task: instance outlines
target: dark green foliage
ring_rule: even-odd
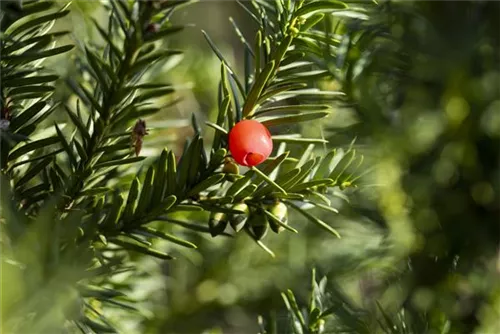
[[[477,333],[498,331],[498,324],[487,324],[498,316],[498,263],[499,226],[498,221],[498,148],[498,134],[491,130],[498,127],[498,121],[493,121],[492,111],[498,100],[498,64],[493,60],[499,57],[498,3],[469,2],[455,3],[424,1],[385,2],[358,2],[364,13],[346,20],[337,20],[334,14],[322,31],[314,32],[333,50],[314,60],[321,68],[329,70],[346,94],[346,110],[355,113],[354,121],[347,127],[331,126],[329,140],[344,145],[356,134],[358,145],[367,145],[378,153],[370,159],[371,163],[381,163],[378,180],[389,180],[391,167],[401,172],[394,184],[385,186],[374,192],[371,200],[359,197],[355,198],[356,211],[381,225],[398,245],[404,220],[416,239],[411,246],[402,246],[405,252],[397,256],[393,272],[381,274],[383,281],[374,292],[381,299],[369,307],[372,319],[366,322],[370,333]],[[345,154],[330,177],[334,180],[347,162],[355,167],[356,154],[354,150]],[[404,198],[406,212],[394,215],[394,198]],[[344,332],[333,324],[324,326],[324,333]],[[397,297],[386,297],[398,286]],[[492,91],[478,83],[488,81]],[[492,309],[491,320],[483,312]],[[350,332],[364,332],[350,326]],[[348,316],[339,316],[340,321],[348,320]],[[472,277],[482,277],[477,282]],[[344,186],[350,186],[348,178]]]
[[[247,77],[239,78],[211,39],[205,34],[210,45],[222,62],[221,71],[219,113],[216,123],[207,123],[217,131],[208,158],[201,129],[193,115],[194,137],[186,140],[184,151],[178,162],[172,150],[164,150],[156,160],[146,163],[140,155],[148,130],[142,118],[161,110],[153,104],[176,93],[173,84],[148,82],[147,78],[157,65],[182,52],[166,48],[165,40],[184,28],[170,24],[169,14],[184,2],[138,1],[111,1],[108,8],[109,20],[105,28],[93,19],[93,26],[105,43],[90,42],[76,51],[78,74],[64,80],[77,101],[51,105],[49,99],[55,89],[50,84],[59,78],[39,66],[42,59],[53,57],[73,49],[72,45],[54,47],[51,42],[67,32],[49,32],[52,22],[70,13],[69,7],[57,8],[56,3],[32,1],[16,8],[17,17],[10,22],[2,21],[2,122],[2,147],[1,154],[4,216],[7,228],[8,259],[44,273],[32,280],[36,285],[26,287],[28,294],[76,266],[77,270],[63,280],[70,290],[76,288],[68,315],[43,323],[37,317],[27,320],[28,311],[9,318],[8,327],[20,331],[33,329],[51,331],[62,326],[77,328],[83,332],[114,332],[113,326],[94,305],[101,303],[132,311],[136,309],[112,279],[115,275],[134,270],[134,253],[166,260],[175,259],[172,255],[155,248],[156,241],[161,240],[187,248],[196,248],[196,244],[172,233],[145,225],[158,221],[179,225],[187,231],[210,232],[212,236],[229,235],[225,230],[230,221],[236,231],[243,229],[269,254],[275,255],[261,240],[266,236],[270,222],[273,231],[298,231],[288,224],[285,204],[289,204],[321,227],[337,235],[334,229],[301,207],[307,203],[322,207],[311,194],[315,192],[323,194],[344,182],[344,169],[330,178],[336,167],[313,154],[314,144],[327,142],[320,138],[302,138],[294,134],[275,138],[282,143],[279,153],[258,168],[252,168],[242,176],[235,170],[228,174],[227,133],[234,124],[244,118],[254,118],[271,127],[314,120],[328,116],[330,107],[323,102],[343,95],[339,92],[326,92],[313,87],[312,82],[326,74],[307,62],[306,69],[290,59],[309,52],[298,46],[298,34],[303,24],[295,17],[303,4],[299,2],[281,13],[282,7],[255,2],[255,15],[262,17],[254,51],[234,22],[234,26],[248,51]],[[42,259],[31,263],[17,256],[15,250],[26,244],[15,241],[30,231],[42,228],[42,224],[49,224],[41,238]],[[175,219],[172,215],[180,211],[204,211],[209,215],[208,228]],[[296,159],[285,152],[286,142],[302,145],[309,144],[308,149]],[[42,123],[56,108],[66,115],[67,122]],[[145,174],[140,171],[127,182],[125,168],[143,162]],[[314,181],[315,169],[323,160],[322,177]],[[282,213],[269,207],[272,202],[282,206]],[[272,27],[263,19],[272,16]],[[283,177],[298,169],[293,178]],[[42,291],[51,294],[51,286]],[[8,308],[17,309],[14,301]],[[29,312],[38,312],[35,305]]]
[[[9,13],[2,21],[2,35],[1,80],[2,84],[1,105],[2,112],[1,119],[8,123],[2,131],[2,141],[0,157],[0,164],[3,169],[15,157],[8,154],[21,141],[26,140],[35,130],[37,124],[50,115],[55,108],[48,100],[54,88],[51,84],[59,78],[55,75],[51,75],[38,64],[32,62],[38,60],[71,50],[74,46],[68,45],[56,47],[50,45],[53,41],[68,32],[52,33],[47,33],[54,20],[65,16],[70,12],[63,8],[54,12],[52,2],[43,2],[26,5],[30,9],[23,11],[13,2],[2,3],[2,7],[16,8],[15,22],[4,26],[4,22],[9,21]]]
[[[319,280],[316,279],[316,270],[313,268],[311,284],[308,288],[308,295],[298,300],[293,291],[289,290],[281,293],[285,309],[279,313],[279,318],[274,314],[266,316],[259,316],[258,321],[261,334],[269,334],[286,332],[299,334],[344,333],[360,333],[409,334],[426,333],[431,330],[441,333],[448,333],[450,329],[449,323],[441,321],[431,325],[432,319],[427,315],[418,313],[410,307],[403,306],[395,312],[389,314],[377,301],[374,308],[360,307],[355,301],[342,291],[342,287],[330,280],[326,276]]]
[[[225,144],[226,132],[225,127],[231,128],[237,120],[242,118],[258,120],[269,127],[300,123],[323,118],[329,115],[330,106],[323,103],[326,99],[338,99],[343,93],[335,91],[323,91],[310,84],[329,71],[317,70],[313,62],[306,62],[290,59],[313,57],[312,53],[299,47],[302,35],[312,31],[311,26],[297,19],[297,12],[301,11],[302,2],[298,2],[292,7],[283,8],[278,1],[272,5],[258,1],[254,3],[257,12],[252,15],[259,24],[253,50],[247,39],[243,36],[236,23],[232,21],[234,28],[248,50],[245,78],[239,79],[212,39],[205,32],[204,35],[210,46],[222,62],[219,101],[219,111],[216,124],[208,123],[215,131],[215,137],[212,148],[212,154]],[[288,153],[279,157],[272,157],[262,165],[262,169],[252,168],[243,177],[233,182],[224,193],[224,187],[215,194],[223,194],[223,198],[232,198],[245,191],[245,203],[258,209],[264,202],[281,200],[303,213],[313,222],[338,236],[336,231],[318,218],[303,210],[301,206],[284,200],[312,201],[317,204],[312,192],[325,193],[329,187],[345,186],[353,174],[347,172],[347,167],[357,160],[346,157],[339,168],[332,164],[333,156],[329,154],[323,162],[321,171],[317,175],[324,174],[325,179],[312,181],[313,173],[322,159],[311,154],[315,143],[323,143],[323,139],[303,138],[294,134],[283,136],[273,136],[277,142],[303,143],[311,145],[299,158],[296,168],[291,164],[280,166]],[[311,7],[305,11],[314,13],[318,10],[334,10],[339,3],[331,3],[329,8],[325,3],[318,9]],[[256,239],[260,240],[265,233],[250,233]],[[243,89],[241,82],[245,82],[247,89]],[[233,89],[232,81],[236,83],[237,89]],[[244,10],[250,11],[243,2]],[[267,26],[267,22],[272,22],[273,26]],[[287,66],[280,66],[286,62]]]

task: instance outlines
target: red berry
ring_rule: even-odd
[[[229,149],[234,160],[239,164],[245,166],[255,166],[265,161],[272,151],[273,145],[270,133],[266,127],[259,122],[254,120],[244,120],[237,123],[231,130],[229,134]]]

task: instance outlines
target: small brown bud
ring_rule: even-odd
[[[136,156],[138,156],[139,155],[142,148],[143,142],[143,138],[144,136],[149,134],[146,127],[146,122],[143,120],[139,119],[134,126],[132,133],[133,144]]]
[[[149,23],[151,24],[147,25],[146,30],[147,33],[155,33],[159,31],[160,27],[160,25],[155,23]]]

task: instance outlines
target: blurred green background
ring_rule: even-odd
[[[315,212],[342,234],[341,240],[332,238],[305,221],[301,216],[290,214],[290,222],[301,234],[267,235],[266,242],[278,256],[273,260],[244,235],[231,239],[192,235],[191,239],[200,247],[196,250],[174,249],[178,260],[163,263],[149,258],[138,259],[142,275],[134,279],[133,297],[140,299],[147,312],[143,317],[109,311],[111,318],[124,333],[257,333],[257,315],[276,310],[280,314],[284,307],[279,292],[288,288],[295,291],[301,302],[306,300],[312,266],[338,284],[356,303],[369,309],[377,299],[389,312],[395,312],[403,306],[415,309],[438,322],[443,318],[450,319],[451,333],[500,333],[500,197],[500,3],[492,1],[394,1],[389,4],[367,3],[368,18],[363,24],[347,24],[344,33],[358,39],[361,32],[370,32],[357,44],[347,43],[343,56],[324,57],[324,66],[332,71],[332,80],[323,84],[345,90],[350,103],[337,104],[334,115],[301,130],[310,136],[322,133],[331,143],[318,149],[318,154],[330,147],[347,147],[355,137],[355,146],[366,158],[358,173],[365,172],[357,188],[348,190],[349,201],[334,197],[332,205],[340,210],[338,215]],[[147,120],[151,133],[145,140],[143,153],[154,156],[165,146],[181,153],[184,138],[192,134],[189,119],[194,112],[201,121],[215,118],[219,62],[202,36],[201,29],[206,31],[242,75],[243,69],[243,48],[229,21],[231,16],[251,41],[256,28],[244,10],[234,1],[201,1],[178,10],[172,18],[173,22],[192,25],[171,40],[171,47],[185,50],[185,55],[156,73],[153,80],[174,83],[183,87],[178,93],[183,101]],[[74,0],[70,17],[60,21],[55,28],[73,31],[72,41],[96,41],[98,36],[89,23],[90,16],[105,23],[106,16],[99,2]],[[64,56],[47,65],[65,77],[76,71],[74,58]],[[62,81],[54,99],[71,99],[70,93]],[[210,139],[214,131],[205,127],[204,135]],[[195,214],[181,218],[199,219]],[[306,146],[293,146],[298,152]]]

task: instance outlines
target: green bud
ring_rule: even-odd
[[[214,237],[221,234],[225,229],[228,223],[227,216],[225,213],[217,212],[212,212],[209,219],[209,227],[212,237]]]
[[[222,172],[226,174],[226,179],[231,182],[235,182],[236,181],[238,176],[240,176],[239,173],[239,166],[235,163],[233,159],[229,157],[225,159],[223,169],[222,167]]]
[[[256,240],[260,240],[264,238],[267,233],[268,229],[268,222],[267,217],[263,214],[259,212],[252,212],[250,215],[248,223],[250,232],[252,237]]]
[[[224,165],[222,172],[228,174],[234,174],[238,175],[239,173],[239,167],[235,162],[231,161],[227,161]]]
[[[267,210],[280,220],[283,224],[287,224],[288,222],[288,209],[286,205],[281,202],[278,202],[272,206]],[[269,219],[269,224],[274,233],[279,233],[284,230],[284,228],[272,219]]]
[[[243,211],[246,213],[242,214],[232,214],[230,217],[229,223],[235,232],[239,232],[244,226],[248,218],[248,216],[249,210],[247,205],[243,203],[235,204],[232,208],[235,210]]]
[[[346,181],[344,182],[339,186],[340,190],[343,190],[349,187],[357,188],[356,187],[356,186],[351,183],[352,182]]]
[[[300,31],[296,28],[294,27],[290,27],[289,29],[291,34],[294,36],[297,36],[298,35]]]

